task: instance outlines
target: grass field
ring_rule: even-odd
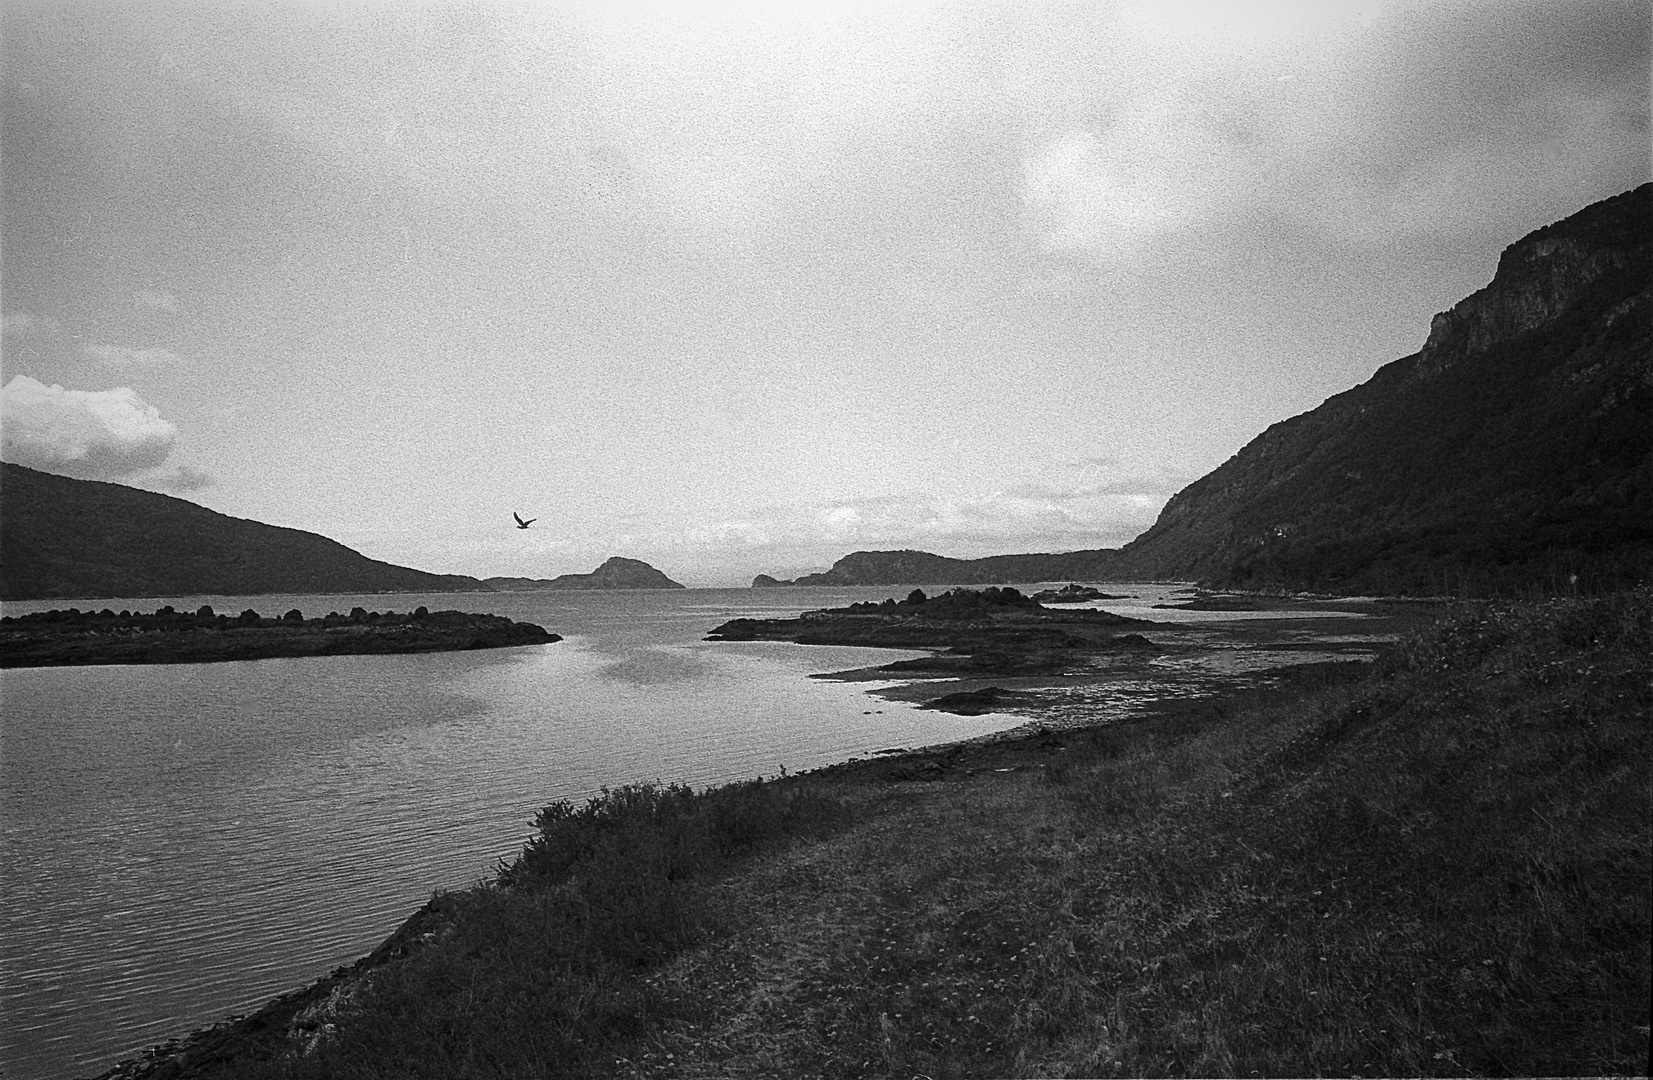
[[[707,791],[633,786],[542,814],[536,839],[491,887],[437,897],[399,959],[367,969],[263,1023],[264,1035],[232,1044],[242,1058],[215,1069],[201,1057],[163,1075],[319,1077],[683,1076],[1532,1075],[1648,1073],[1653,842],[1653,594],[1644,589],[1600,599],[1460,607],[1368,668],[1308,670],[1283,689],[1197,705],[1148,721],[843,766],[800,777]]]

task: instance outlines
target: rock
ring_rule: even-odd
[[[976,716],[995,711],[1004,703],[1019,696],[999,686],[990,686],[979,690],[956,692],[942,696],[918,706],[922,709],[940,711],[967,716]]]
[[[1108,594],[1094,587],[1070,584],[1058,590],[1043,590],[1032,595],[1032,599],[1042,604],[1057,603],[1077,603],[1126,598],[1118,594]]]

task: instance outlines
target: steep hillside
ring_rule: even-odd
[[[566,574],[550,579],[538,579],[515,577],[493,577],[484,580],[487,586],[499,591],[570,590],[607,589],[679,589],[686,588],[645,562],[621,557],[611,557],[590,574]]]
[[[1174,496],[1151,529],[1123,549],[1121,567],[1127,577],[1190,578],[1228,586],[1351,590],[1471,592],[1536,586],[1604,588],[1647,578],[1653,569],[1653,185],[1645,185],[1534,232],[1505,250],[1492,283],[1436,318],[1422,351],[1382,367],[1368,382],[1270,428],[1219,468]]]
[[[7,463],[0,466],[0,600],[247,594],[481,591],[487,587],[472,577],[432,574],[377,561],[320,535],[226,516],[187,501],[116,484],[66,478]]]

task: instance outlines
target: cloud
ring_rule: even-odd
[[[145,287],[134,291],[132,295],[133,302],[137,307],[166,312],[176,312],[180,310],[179,299],[173,294],[164,290]]]
[[[1164,234],[1188,227],[1198,216],[1209,196],[1199,189],[1194,170],[1184,159],[1211,156],[1199,132],[1186,130],[1163,112],[1146,110],[1098,132],[1081,125],[1072,125],[1043,140],[1023,165],[1021,190],[1039,224],[1045,248],[1053,252],[1086,251],[1103,261],[1135,264],[1152,241]]]
[[[1039,482],[1024,482],[1006,489],[1000,494],[1002,498],[1041,502],[1066,502],[1103,496],[1142,496],[1163,501],[1174,489],[1159,480],[1137,476],[1104,481],[1096,481],[1067,484]]]
[[[739,521],[680,524],[629,530],[617,540],[640,550],[669,552],[733,548],[789,553],[806,561],[859,548],[920,548],[959,557],[1044,550],[1074,550],[1123,544],[1148,527],[1172,491],[1139,481],[1092,482],[1072,489],[1029,484],[1006,491],[959,497],[916,494],[762,507]]]
[[[164,348],[137,348],[101,343],[93,343],[82,347],[82,353],[88,357],[115,366],[162,365],[178,365],[184,363],[178,355]]]
[[[55,384],[49,386],[27,376],[17,375],[0,392],[0,450],[7,461],[64,475],[105,479],[125,477],[161,465],[172,452],[178,430],[128,386],[102,391],[71,390]]]
[[[1372,4],[1214,3],[1124,0],[1101,19],[1093,63],[1045,80],[1024,79],[1027,111],[1044,119],[1023,144],[1017,180],[1024,218],[1041,251],[1123,269],[1158,265],[1163,254],[1209,248],[1222,229],[1258,231],[1257,223],[1284,220],[1334,242],[1368,248],[1424,236],[1502,234],[1552,218],[1583,190],[1612,190],[1646,177],[1645,156],[1625,153],[1647,140],[1646,15],[1634,5],[1445,5],[1388,10]],[[1068,274],[1031,284],[1058,291]]]
[[[56,333],[61,330],[61,325],[54,319],[21,311],[10,311],[0,316],[0,329],[6,336],[27,337]]]
[[[171,491],[182,492],[193,492],[211,486],[217,481],[211,474],[189,465],[180,465],[172,469],[166,470],[150,480],[154,485]]]

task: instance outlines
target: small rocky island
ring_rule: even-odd
[[[266,618],[249,608],[236,617],[216,613],[207,604],[190,614],[165,605],[154,612],[57,610],[0,619],[0,667],[217,662],[282,657],[458,651],[556,642],[560,637],[535,624],[516,622],[501,616],[447,610],[431,613],[423,606],[408,614],[368,611],[358,606],[349,613],[307,618],[296,608],[279,618]]]
[[[1094,601],[1124,599],[1123,595],[1106,593],[1092,586],[1086,586],[1075,583],[1064,586],[1060,589],[1044,590],[1033,594],[1032,599],[1040,604],[1074,604]]]
[[[1092,609],[1051,611],[1013,587],[992,587],[982,590],[957,589],[931,598],[917,588],[905,598],[853,604],[847,607],[806,611],[797,619],[736,619],[712,629],[707,640],[736,641],[773,640],[812,644],[945,650],[937,655],[889,663],[878,670],[917,676],[1002,676],[1051,674],[1069,670],[1095,654],[1120,650],[1155,650],[1159,647],[1130,629],[1157,625]]]
[[[492,577],[484,580],[486,585],[496,591],[655,589],[685,589],[683,585],[670,578],[644,561],[615,556],[608,559],[593,572],[586,574],[566,574],[550,579],[539,579],[516,577]]]

